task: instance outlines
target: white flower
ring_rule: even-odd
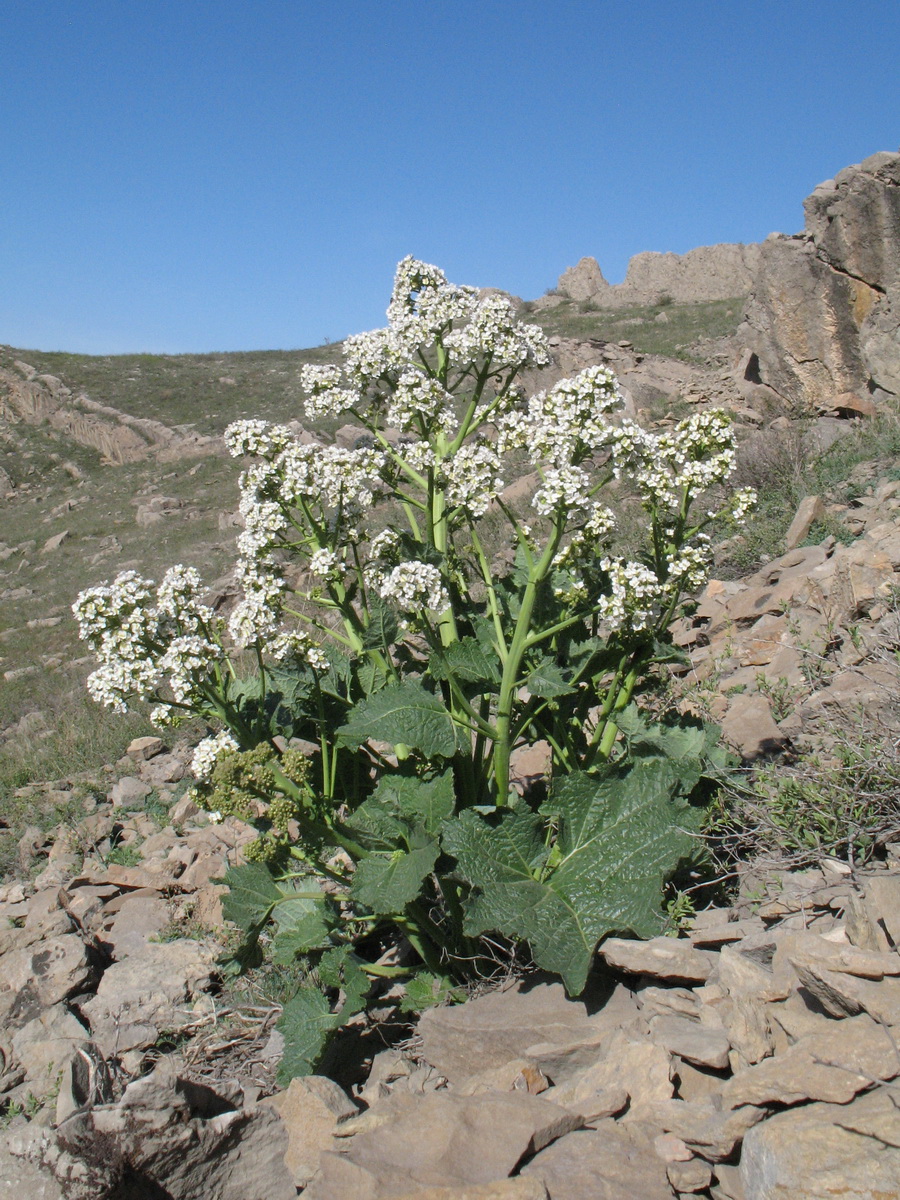
[[[202,740],[196,747],[192,758],[191,769],[196,779],[202,782],[210,780],[217,761],[220,755],[225,752],[239,750],[239,744],[229,731],[225,730],[215,735],[210,736]]]
[[[279,633],[274,641],[267,647],[268,653],[278,662],[293,660],[310,666],[316,671],[327,671],[330,665],[329,661],[319,644],[303,631],[292,631]]]
[[[449,596],[444,586],[440,572],[434,565],[415,561],[406,561],[395,566],[380,582],[377,589],[383,599],[394,601],[403,613],[416,614],[426,608],[440,613],[449,605]]]
[[[451,505],[463,507],[475,517],[484,515],[492,500],[496,499],[504,485],[499,473],[502,468],[502,460],[490,442],[479,441],[463,445],[452,458],[442,463],[442,472],[446,485],[447,498]]]
[[[340,577],[342,566],[341,560],[333,550],[326,548],[320,548],[311,555],[308,563],[310,572],[326,580],[332,580]]]
[[[449,433],[456,425],[453,398],[438,381],[427,377],[422,371],[412,368],[402,373],[396,384],[387,407],[385,419],[390,426],[402,432],[426,432],[433,429],[439,429]]]

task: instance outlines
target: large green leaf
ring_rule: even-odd
[[[473,637],[466,637],[444,648],[434,648],[428,672],[439,681],[454,678],[462,682],[482,684],[486,687],[500,683],[500,674],[496,652]]]
[[[694,850],[693,832],[699,825],[699,811],[682,801],[677,773],[663,759],[651,759],[600,776],[570,775],[561,782],[542,811],[558,821],[557,841],[545,866],[542,861],[545,827],[540,815],[521,810],[504,815],[496,825],[469,811],[445,825],[443,847],[457,858],[459,873],[474,889],[467,905],[466,930],[472,935],[494,930],[529,941],[536,963],[561,975],[570,994],[581,993],[598,940],[612,932],[650,936],[661,929],[660,903],[664,882]]]
[[[239,926],[245,934],[266,920],[273,906],[282,895],[268,867],[259,863],[248,863],[238,867],[230,868],[223,877],[230,890],[222,899],[223,917]]]
[[[363,649],[388,649],[396,639],[399,631],[399,623],[396,615],[390,607],[373,590],[369,598],[369,623],[363,635]]]
[[[386,687],[358,703],[350,712],[348,721],[337,730],[338,741],[356,748],[370,739],[405,745],[430,757],[438,755],[451,758],[456,748],[456,738],[450,714],[440,699],[425,688],[416,680],[406,680]]]
[[[413,776],[387,775],[382,777],[373,795],[402,817],[413,824],[421,824],[430,835],[437,835],[443,821],[452,814],[455,805],[454,781],[452,767],[428,778]]]
[[[331,1035],[341,1022],[341,1015],[332,1013],[330,1003],[322,991],[311,985],[305,985],[285,1005],[276,1026],[285,1038],[284,1053],[278,1072],[278,1080],[286,1086],[293,1077],[312,1073],[326,1046]]]
[[[391,852],[373,851],[357,864],[350,891],[354,898],[378,914],[401,913],[406,905],[418,897],[422,881],[432,870],[439,853],[438,842],[432,841],[408,852],[398,848]]]
[[[273,958],[279,962],[290,962],[299,954],[328,945],[330,932],[333,925],[324,900],[312,900],[307,898],[288,895],[275,905],[272,913],[277,929],[273,942]]]
[[[531,694],[543,698],[551,698],[570,694],[574,689],[561,668],[550,657],[544,657],[526,680],[526,687]]]

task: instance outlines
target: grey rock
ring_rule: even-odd
[[[163,1062],[152,1074],[129,1085],[118,1105],[103,1105],[71,1116],[58,1127],[55,1144],[45,1156],[63,1186],[67,1200],[96,1200],[114,1193],[128,1181],[134,1195],[166,1195],[173,1200],[194,1200],[201,1196],[215,1196],[217,1200],[294,1200],[297,1191],[283,1160],[288,1138],[279,1117],[271,1108],[255,1107],[240,1110],[207,1087],[178,1079],[170,1063]]]
[[[114,784],[109,794],[109,798],[114,809],[119,808],[128,810],[143,809],[145,800],[152,790],[149,784],[135,777],[125,775]]]
[[[193,1011],[194,1003],[210,987],[213,971],[214,951],[192,940],[186,939],[164,944],[147,943],[139,955],[115,963],[105,971],[94,997],[80,1007],[90,1023],[94,1038],[104,1053],[109,1056],[153,1044],[161,1030],[174,1031],[194,1021],[199,1014]]]

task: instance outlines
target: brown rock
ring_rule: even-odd
[[[508,1177],[525,1155],[535,1153],[580,1124],[579,1117],[539,1098],[520,1092],[490,1092],[470,1097],[435,1091],[402,1106],[397,1117],[352,1137],[345,1155],[322,1154],[320,1175],[309,1185],[308,1200],[343,1200],[350,1195],[368,1195],[380,1200],[408,1193],[412,1184],[449,1187],[491,1183]]]
[[[422,1057],[454,1084],[487,1070],[502,1067],[511,1060],[528,1056],[529,1048],[544,1043],[560,1046],[583,1042],[598,1044],[606,1030],[589,1018],[582,1003],[568,999],[561,984],[542,984],[525,991],[518,988],[491,993],[459,1006],[428,1009],[419,1021],[419,1032],[423,1040]]]
[[[824,518],[824,503],[819,495],[803,497],[785,536],[785,546],[788,551],[794,550],[807,538],[813,525]]]
[[[790,741],[774,720],[768,699],[760,694],[738,694],[733,700],[722,722],[723,735],[738,750],[745,761],[751,761],[760,757],[779,753]]]
[[[141,760],[147,760],[164,751],[165,747],[162,739],[154,736],[146,736],[133,739],[127,748],[126,753],[133,758]]]
[[[692,982],[704,982],[710,975],[714,962],[713,957],[705,952],[693,949],[689,942],[674,938],[658,937],[647,941],[607,938],[600,947],[599,952],[611,967],[630,974],[650,976],[654,978]]]
[[[573,1133],[540,1153],[522,1169],[521,1176],[542,1180],[554,1200],[637,1200],[672,1200],[665,1165],[655,1153],[650,1140],[612,1121],[603,1121],[596,1129]]]
[[[651,1038],[668,1052],[696,1065],[717,1069],[728,1068],[730,1044],[728,1036],[721,1030],[705,1027],[696,1021],[677,1016],[657,1017],[651,1024]]]
[[[847,1105],[811,1104],[776,1114],[749,1131],[744,1138],[740,1167],[747,1200],[822,1200],[826,1197],[839,1197],[843,1200],[896,1200],[900,1195],[900,1149],[897,1136],[898,1116],[893,1096],[883,1089],[858,1098]]]
[[[482,1185],[464,1185],[460,1187],[428,1187],[412,1193],[406,1193],[397,1200],[547,1200],[547,1192],[540,1180],[518,1177],[497,1181]]]
[[[322,1152],[333,1148],[333,1132],[340,1123],[358,1114],[357,1108],[338,1085],[329,1079],[317,1075],[293,1079],[286,1091],[279,1093],[263,1102],[272,1106],[279,1114],[287,1130],[289,1143],[283,1159],[298,1188],[305,1187],[317,1172]]]
[[[759,1106],[776,1103],[788,1105],[811,1100],[821,1100],[844,1104],[877,1080],[889,1080],[900,1074],[900,1059],[887,1032],[868,1017],[860,1016],[842,1022],[833,1028],[806,1035],[783,1054],[742,1071],[723,1087],[723,1104],[730,1109],[748,1104]]]
[[[709,1187],[712,1177],[712,1169],[710,1164],[699,1158],[693,1158],[689,1161],[670,1163],[667,1167],[667,1176],[672,1187],[679,1193],[694,1193],[704,1191]]]

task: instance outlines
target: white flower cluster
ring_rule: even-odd
[[[472,308],[468,322],[445,337],[444,343],[455,362],[462,364],[489,358],[492,370],[498,371],[527,365],[544,366],[550,362],[549,346],[543,330],[537,325],[523,323],[517,319],[513,306],[507,297],[497,293],[487,295]]]
[[[281,451],[294,440],[294,435],[287,427],[274,425],[260,419],[247,419],[235,422],[227,427],[224,437],[226,446],[233,457],[252,455],[269,458]]]
[[[238,648],[245,648],[257,642],[264,642],[274,637],[280,620],[285,586],[283,578],[270,560],[244,557],[238,560],[236,568],[236,579],[243,592],[243,598],[232,610],[228,623],[229,634]]]
[[[296,630],[279,634],[267,648],[269,653],[274,660],[281,663],[292,661],[308,665],[317,671],[328,671],[329,661],[322,649],[306,632]]]
[[[464,508],[472,517],[479,517],[486,513],[491,502],[497,497],[504,486],[500,473],[502,469],[502,460],[495,448],[487,441],[477,441],[462,446],[453,457],[444,461],[442,465],[442,475],[449,504]]]
[[[382,599],[393,601],[402,613],[415,616],[425,609],[439,613],[445,610],[449,603],[449,596],[443,583],[440,571],[434,565],[417,561],[406,561],[398,564],[389,573],[378,580],[377,589]]]
[[[734,470],[736,455],[734,434],[728,416],[718,409],[691,415],[665,434],[655,435],[631,422],[623,422],[619,428],[610,432],[608,439],[612,447],[614,468],[617,477],[627,470],[638,485],[645,503],[660,505],[675,511],[713,486],[725,482]]]
[[[153,583],[131,571],[123,572],[111,583],[82,591],[72,606],[79,625],[79,633],[95,653],[101,665],[86,680],[91,697],[118,712],[126,712],[130,697],[146,698],[167,682],[177,702],[191,697],[212,663],[222,658],[222,651],[212,634],[213,613],[199,601],[200,580],[196,571],[179,564],[169,570],[155,592]]]
[[[627,629],[639,631],[650,626],[657,614],[658,605],[666,590],[652,570],[642,564],[621,559],[604,558],[600,564],[601,569],[608,572],[612,593],[601,598],[598,604],[598,615],[615,631]]]
[[[590,366],[573,378],[560,381],[547,392],[540,392],[530,399],[525,413],[515,410],[503,412],[498,419],[500,449],[527,448],[535,461],[544,460],[553,467],[560,468],[575,464],[609,440],[611,427],[606,415],[621,406],[622,400],[615,376],[607,367]]]
[[[341,577],[343,565],[336,552],[327,548],[319,548],[310,557],[308,566],[311,573],[327,581],[337,580]]]
[[[456,425],[453,398],[437,380],[428,378],[424,373],[416,369],[407,369],[399,377],[386,410],[386,420],[388,425],[402,432],[426,433],[439,430],[449,434]]]
[[[210,780],[217,761],[220,755],[227,751],[236,751],[240,749],[239,745],[229,731],[223,731],[200,741],[194,751],[191,766],[192,773],[199,782],[206,782]]]
[[[342,387],[343,377],[340,367],[333,365],[320,365],[306,364],[301,369],[301,386],[307,394],[305,406],[308,417],[314,420],[339,415],[360,402],[361,396],[357,390]]]
[[[576,513],[586,508],[589,502],[590,479],[585,470],[577,466],[566,466],[559,468],[551,468],[544,471],[542,486],[535,493],[531,502],[540,515],[550,515],[562,506],[568,513]]]

